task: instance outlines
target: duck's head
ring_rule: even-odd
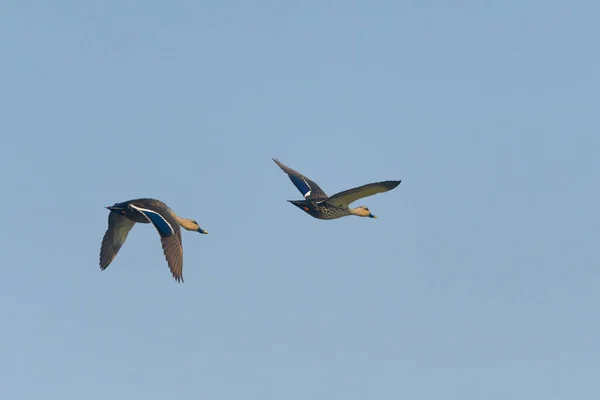
[[[365,206],[360,206],[353,209],[352,208],[352,213],[355,215],[362,217],[377,218],[376,216],[371,213],[369,209]]]
[[[190,219],[180,217],[173,213],[172,213],[175,218],[179,222],[180,226],[189,231],[196,231],[203,234],[208,234],[208,232],[202,229],[197,222],[197,221]]]
[[[184,228],[192,231],[196,231],[202,234],[208,234],[208,231],[202,229],[199,225],[195,220],[190,220],[189,228],[185,226],[184,227]]]

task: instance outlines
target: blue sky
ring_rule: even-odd
[[[0,68],[0,170],[3,211],[0,293],[0,395],[12,399],[276,399],[589,399],[599,397],[600,274],[597,250],[600,190],[598,95],[600,88],[598,6],[595,2],[509,1],[496,4],[480,2],[190,2],[7,1],[0,12],[1,57]],[[97,265],[100,243],[107,226],[107,205],[137,197],[159,197],[182,216],[196,219],[210,235],[183,232],[185,285],[171,279],[156,231],[147,225],[135,226],[115,261],[102,273]],[[328,194],[378,180],[403,179],[395,191],[361,200],[379,219],[315,220],[285,201],[301,196],[270,158],[275,157],[316,181]]]

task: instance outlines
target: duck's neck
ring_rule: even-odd
[[[187,230],[194,231],[197,229],[193,223],[192,220],[180,217],[176,215],[175,216],[176,220],[177,220],[181,227],[182,227]]]

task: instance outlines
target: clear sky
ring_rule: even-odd
[[[299,400],[429,399],[433,400],[600,399],[600,338],[599,181],[600,5],[592,1],[417,2],[297,1],[104,1],[100,2],[7,0],[0,6],[0,171],[3,211],[0,292],[0,396],[4,399],[218,399]],[[149,225],[136,225],[113,263],[103,272],[98,265],[100,243],[107,226],[107,205],[139,197],[159,197],[182,216],[197,219],[210,235],[183,231],[185,284],[177,284],[169,273],[156,231]],[[275,157],[316,181],[329,194],[378,180],[403,179],[398,189],[356,202],[368,206],[378,219],[350,217],[320,222],[285,201],[302,196],[270,158]]]

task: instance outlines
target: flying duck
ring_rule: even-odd
[[[371,213],[367,207],[361,206],[354,208],[348,207],[351,203],[361,198],[373,195],[391,190],[397,187],[402,181],[385,181],[367,184],[362,186],[343,191],[332,196],[327,196],[325,193],[316,183],[305,176],[281,163],[278,159],[272,159],[289,177],[291,181],[302,194],[305,200],[287,200],[291,203],[300,208],[313,217],[324,220],[335,219],[350,215],[363,217],[378,218]]]
[[[183,252],[180,226],[187,230],[207,234],[208,232],[202,229],[195,220],[178,217],[166,204],[159,200],[148,198],[141,198],[120,203],[116,203],[112,206],[106,207],[110,212],[108,218],[108,228],[103,238],[100,253],[100,267],[103,271],[110,265],[125,241],[129,232],[135,223],[152,223],[160,235],[163,251],[170,270],[176,282],[183,282],[182,270],[183,266]]]

